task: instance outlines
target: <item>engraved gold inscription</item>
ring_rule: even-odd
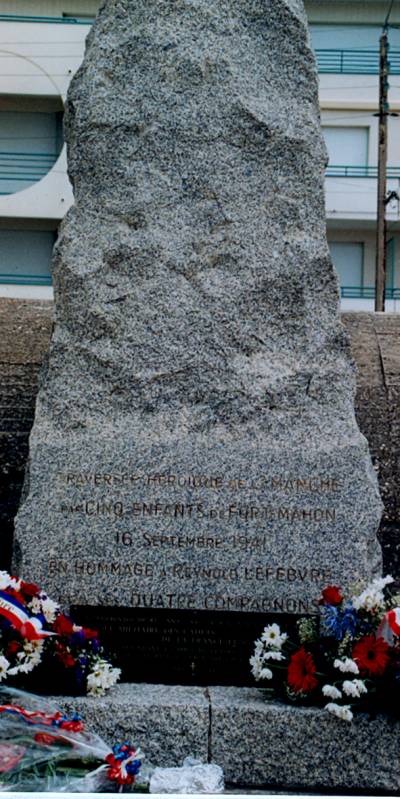
[[[298,583],[310,582],[319,585],[329,582],[331,571],[328,567],[319,568],[305,567],[259,565],[252,567],[244,565],[228,567],[213,565],[200,566],[192,563],[174,563],[161,566],[157,568],[154,564],[137,561],[101,561],[78,559],[68,562],[54,558],[48,561],[49,574],[71,574],[91,576],[107,574],[111,575],[126,576],[153,577],[157,575],[182,580],[195,580],[202,579],[232,582],[245,580],[252,581]]]
[[[211,475],[181,475],[165,473],[143,474],[134,474],[127,472],[115,473],[87,472],[63,472],[58,474],[61,482],[71,487],[94,486],[106,487],[149,486],[218,490],[224,488],[238,491],[251,489],[256,490],[268,490],[292,493],[302,492],[321,493],[336,493],[343,488],[343,483],[335,477],[324,477],[317,475],[306,477],[295,476],[290,478],[273,475],[262,475],[254,480],[240,477],[227,477]]]
[[[78,513],[89,517],[108,516],[120,518],[124,516],[131,516],[145,520],[155,518],[178,519],[206,519],[225,520],[232,523],[243,521],[247,523],[263,521],[286,521],[292,523],[302,521],[332,523],[336,521],[336,508],[306,508],[302,507],[233,505],[218,507],[207,507],[202,504],[168,504],[153,502],[135,502],[131,504],[125,504],[121,501],[112,502],[104,500],[84,499],[69,503],[62,502],[59,509],[63,513]]]

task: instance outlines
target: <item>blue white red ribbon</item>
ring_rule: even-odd
[[[114,746],[112,752],[108,754],[105,759],[107,764],[107,775],[109,780],[117,782],[121,786],[134,784],[141,768],[142,762],[139,758],[141,754],[140,748],[136,750],[130,743],[127,742]]]
[[[23,638],[30,640],[39,640],[49,636],[55,635],[55,633],[44,630],[42,623],[39,618],[30,616],[23,605],[14,597],[5,591],[0,590],[0,614],[7,619]]]
[[[382,637],[389,645],[393,645],[394,637],[400,637],[400,607],[398,607],[388,611],[385,615],[378,629],[377,637]]]
[[[49,714],[41,711],[30,711],[23,707],[18,705],[8,704],[0,705],[0,713],[7,713],[18,716],[28,723],[36,725],[55,727],[80,733],[83,729],[83,724],[79,715],[75,714],[70,718],[64,716],[58,711],[53,714]]]

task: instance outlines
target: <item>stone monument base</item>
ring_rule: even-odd
[[[206,688],[125,683],[113,688],[105,698],[67,697],[54,699],[67,711],[75,710],[82,714],[88,725],[111,743],[129,739],[143,747],[149,763],[162,766],[180,765],[185,756],[193,755],[207,762],[215,762],[223,768],[227,786],[271,790],[291,790],[384,792],[398,795],[400,784],[398,757],[400,749],[400,722],[382,716],[372,719],[363,714],[357,715],[351,723],[340,721],[319,708],[299,708],[265,700],[263,691],[255,688],[217,687]]]

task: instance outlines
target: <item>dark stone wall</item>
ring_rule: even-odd
[[[379,534],[383,549],[384,565],[384,572],[393,574],[400,583],[400,496],[399,489],[400,467],[400,314],[346,313],[341,316],[350,336],[353,355],[358,369],[357,380],[356,411],[360,428],[368,440],[374,464],[378,474],[381,494],[384,504],[384,511]]]
[[[385,573],[390,572],[400,581],[400,494],[398,489],[400,473],[400,315],[386,315],[367,313],[345,313],[342,317],[351,339],[353,355],[358,368],[356,410],[360,428],[368,439],[374,464],[377,470],[385,509],[380,530],[380,537],[383,548]],[[52,325],[52,303],[43,301],[10,300],[0,299],[0,568],[9,568],[10,564],[13,519],[17,510],[22,486],[24,467],[27,455],[29,433],[32,425],[40,367],[47,349]]]
[[[20,300],[7,300],[0,297],[0,569],[8,569],[10,565],[13,520],[18,507],[28,449],[28,439],[33,420],[39,370],[48,346],[52,323],[52,303]]]

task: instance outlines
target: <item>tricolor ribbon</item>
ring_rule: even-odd
[[[69,719],[58,711],[53,714],[48,714],[41,711],[30,711],[21,706],[9,704],[0,705],[0,713],[8,713],[16,715],[32,725],[39,724],[42,726],[48,726],[55,727],[80,733],[83,729],[83,724],[80,717],[76,714]]]
[[[113,751],[109,753],[105,759],[107,764],[107,775],[109,780],[117,782],[121,786],[134,784],[141,768],[142,762],[139,758],[141,754],[140,748],[136,750],[132,745],[127,742],[126,743],[114,746]]]
[[[398,607],[388,611],[383,618],[377,632],[378,637],[382,637],[389,645],[392,645],[395,636],[400,636],[400,607]]]
[[[14,597],[4,591],[0,590],[0,614],[7,619],[23,638],[30,640],[38,640],[56,634],[44,630],[40,619],[30,616],[23,605]]]

